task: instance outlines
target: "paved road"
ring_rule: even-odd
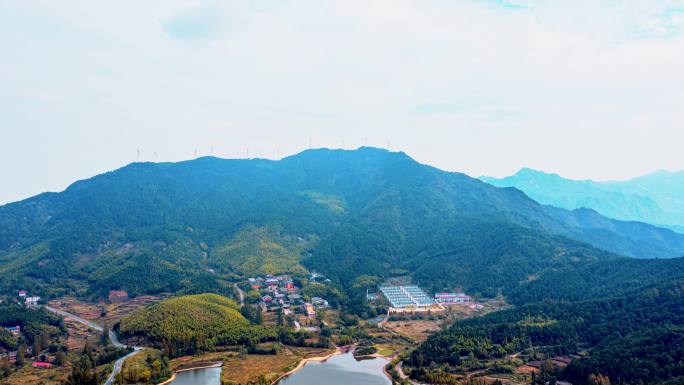
[[[244,305],[244,299],[245,295],[243,290],[239,288],[238,284],[236,283],[234,286],[238,293],[240,302],[240,306],[243,307]]]
[[[60,316],[70,318],[88,327],[96,330],[102,332],[104,328],[100,325],[68,312],[45,305],[45,309]],[[122,357],[115,361],[112,372],[103,385],[112,385],[115,377],[121,370],[125,360],[138,353],[142,349],[141,347],[131,346],[134,350],[130,353],[123,357]],[[118,348],[128,348],[129,346],[121,343],[118,339],[117,335],[111,330],[109,332],[110,339],[113,345]]]

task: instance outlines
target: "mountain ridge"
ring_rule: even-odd
[[[590,208],[605,216],[625,221],[640,221],[660,227],[666,227],[684,234],[684,171],[674,171],[661,170],[624,181],[610,181],[576,180],[565,178],[560,175],[527,168],[523,168],[515,174],[501,179],[485,176],[478,178],[497,187],[516,187],[541,203],[567,209]]]
[[[204,158],[176,163],[135,163],[71,185],[63,192],[44,194],[0,207],[0,288],[34,287],[47,292],[64,289],[103,295],[106,290],[124,288],[133,294],[164,291],[187,293],[228,289],[227,281],[259,272],[254,267],[261,263],[291,272],[301,271],[302,265],[331,275],[340,285],[349,285],[359,276],[370,274],[382,278],[405,274],[430,287],[447,289],[459,286],[490,295],[505,286],[494,277],[506,270],[519,279],[546,269],[572,268],[590,260],[618,258],[618,254],[648,258],[684,256],[684,236],[644,224],[616,221],[587,210],[568,211],[539,204],[517,189],[495,187],[461,173],[444,171],[417,162],[405,154],[372,148],[353,150],[313,149],[281,160]],[[258,248],[260,244],[270,245],[270,249]]]

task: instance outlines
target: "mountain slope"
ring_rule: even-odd
[[[484,293],[513,289],[518,281],[550,269],[573,268],[591,261],[616,258],[615,253],[644,258],[684,256],[684,236],[644,224],[614,221],[587,210],[568,211],[538,204],[517,189],[495,187],[459,173],[448,173],[416,162],[405,154],[370,148],[355,150],[310,150],[280,161],[204,158],[178,163],[138,163],[74,184],[62,193],[49,193],[0,207],[0,286],[4,288],[30,287],[46,291],[65,286],[74,290],[86,289],[93,294],[120,287],[135,293],[166,291],[196,292],[225,287],[225,280],[247,274],[283,271],[302,272],[302,265],[326,273],[343,286],[364,273],[381,277],[409,275],[427,286],[444,288],[460,286]],[[512,280],[496,278],[502,272],[511,273]]]
[[[478,360],[498,361],[499,365],[506,366],[512,354],[524,362],[537,360],[541,352],[551,357],[562,355],[572,355],[582,352],[568,366],[554,374],[575,384],[587,384],[590,373],[601,373],[608,376],[616,384],[679,384],[684,378],[684,369],[681,364],[684,357],[684,281],[680,277],[649,287],[642,287],[610,297],[576,302],[540,303],[529,304],[479,317],[457,322],[446,330],[430,336],[405,362],[416,369],[411,371],[412,377],[422,381],[430,381],[436,378],[443,379],[435,383],[454,383],[443,380],[452,379],[463,370],[476,370],[482,367]]]
[[[581,181],[567,179],[555,174],[550,174],[525,168],[514,175],[500,179],[489,177],[481,177],[482,180],[499,187],[514,187],[523,191],[538,202],[568,209],[589,208],[609,217],[622,220],[639,221],[666,227],[684,233],[684,171],[674,172],[661,171],[622,182],[596,182],[589,180]]]

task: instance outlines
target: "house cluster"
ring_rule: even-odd
[[[252,290],[258,291],[261,295],[260,306],[263,311],[278,311],[280,308],[284,314],[303,314],[310,318],[315,318],[317,309],[330,306],[325,299],[316,297],[311,298],[309,302],[305,301],[301,294],[300,289],[293,281],[290,276],[284,275],[278,276],[268,275],[264,277],[249,278],[248,283]]]
[[[40,302],[41,298],[40,296],[30,296],[27,291],[23,290],[18,291],[18,302],[23,303],[27,306],[32,307],[38,306],[39,302]]]

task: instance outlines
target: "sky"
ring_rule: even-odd
[[[0,0],[0,205],[46,191],[61,191],[74,181],[117,168],[134,161],[177,161],[207,155],[231,158],[259,157],[277,159],[311,147],[354,148],[365,145],[404,151],[417,160],[447,170],[479,175],[505,176],[526,166],[578,179],[621,180],[661,169],[684,170],[684,1],[577,0],[573,1],[498,0],[342,1],[310,0],[198,1]]]

